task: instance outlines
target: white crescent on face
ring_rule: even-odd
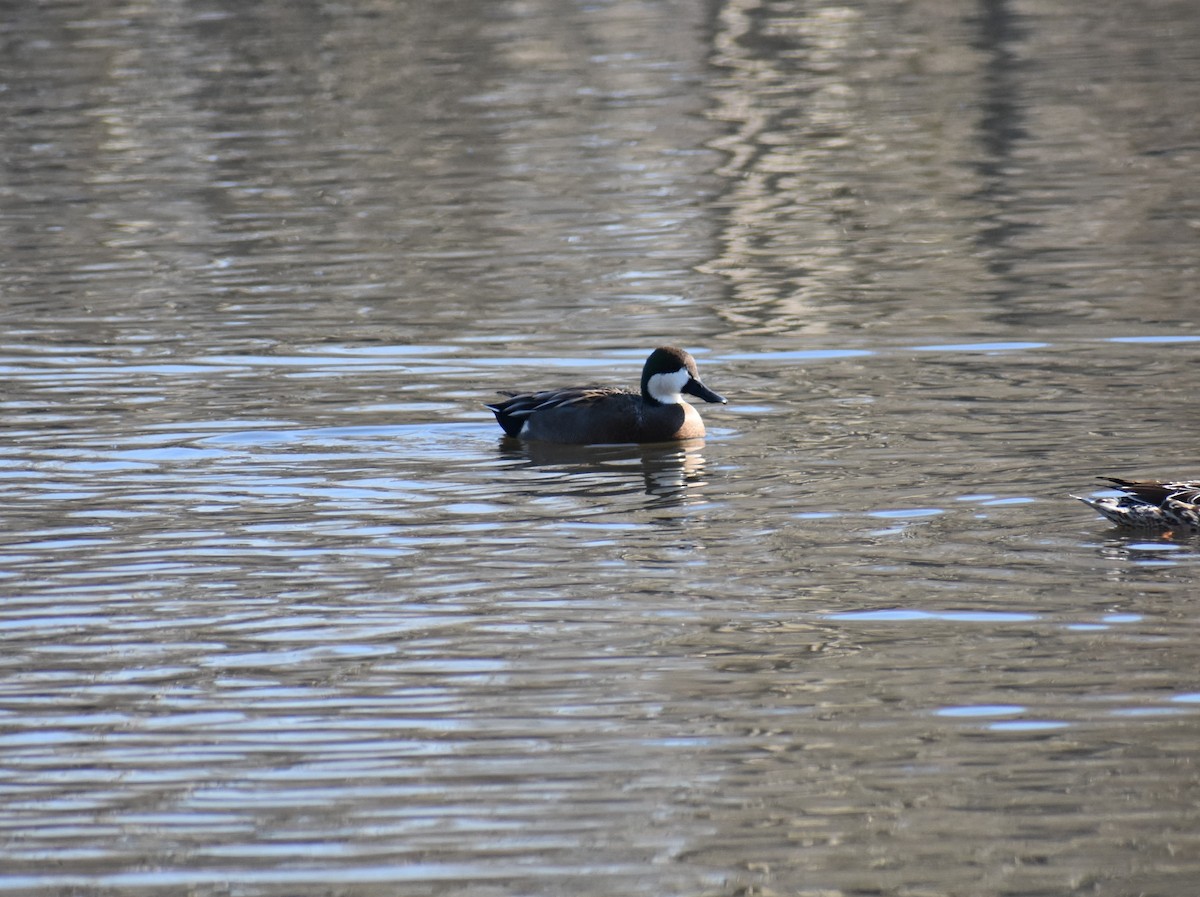
[[[682,391],[691,378],[687,368],[681,368],[673,372],[656,374],[649,378],[648,385],[648,391],[651,397],[661,403],[668,404],[683,403]]]

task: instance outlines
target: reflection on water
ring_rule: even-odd
[[[945,6],[936,16],[923,6],[808,4],[784,11],[754,0],[722,3],[714,40],[713,118],[729,132],[711,143],[727,153],[718,252],[701,267],[727,280],[734,301],[719,310],[730,331],[773,347],[802,335],[856,339],[862,329],[944,329],[948,317],[959,332],[1004,337],[1048,327],[1095,333],[1124,317],[1134,302],[1147,320],[1179,321],[1191,291],[1178,260],[1193,257],[1195,204],[1178,205],[1181,173],[1196,169],[1196,53],[1158,35],[1174,28],[1194,34],[1197,16],[1180,4],[1163,4],[1138,16],[1120,2],[1042,11],[1023,11],[1005,0]],[[1136,190],[1128,178],[1133,166],[1146,178]],[[1165,86],[1179,76],[1181,91]]]
[[[500,441],[500,456],[516,461],[527,461],[529,467],[539,469],[538,490],[540,495],[557,494],[562,486],[567,492],[599,499],[636,490],[640,486],[656,506],[703,502],[704,477],[703,438],[662,444],[595,446],[564,445],[502,437]],[[514,486],[524,489],[517,480]]]
[[[19,4],[8,18],[0,62],[0,424],[0,891],[347,894],[1188,893],[1200,874],[1194,753],[1200,715],[1194,618],[1198,539],[1120,533],[1069,497],[1102,475],[1196,477],[1194,398],[1200,331],[1195,301],[1200,20],[1189,2],[986,3],[506,2],[189,5],[79,2]],[[707,440],[676,445],[565,447],[502,440],[483,402],[508,385],[637,366],[661,342],[692,346],[731,404],[706,410]]]

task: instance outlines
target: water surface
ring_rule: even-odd
[[[52,2],[13,11],[0,58],[0,424],[0,891],[29,893],[364,894],[1191,894],[1198,876],[1196,539],[1118,532],[1068,495],[1090,493],[1095,474],[1197,477],[1198,223],[1200,21],[1190,3],[801,3],[210,3]],[[506,443],[483,405],[500,389],[635,380],[648,350],[665,341],[687,346],[729,406],[704,406],[708,438],[679,445],[580,449]]]

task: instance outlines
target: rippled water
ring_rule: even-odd
[[[0,892],[229,894],[1191,894],[1200,874],[1196,538],[1122,534],[1068,496],[1090,493],[1095,474],[1197,477],[1200,219],[1200,18],[1189,2],[958,3],[566,2],[96,4],[82,0],[15,6],[0,34],[0,425]],[[666,446],[571,448],[506,443],[483,404],[500,389],[636,380],[647,350],[668,340],[688,347],[729,406],[704,406],[707,440]]]

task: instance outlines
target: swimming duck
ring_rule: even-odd
[[[1176,530],[1194,532],[1200,531],[1200,481],[1172,482],[1127,480],[1110,477],[1099,477],[1126,494],[1118,497],[1086,498],[1075,496],[1117,525],[1130,528],[1161,531]]]
[[[682,394],[687,393],[710,403],[727,403],[725,398],[709,389],[701,382],[694,359],[683,349],[668,346],[654,349],[642,369],[640,394],[629,389],[610,387],[574,387],[531,393],[502,392],[509,400],[487,405],[507,435],[564,444],[605,444],[662,442],[705,436],[705,427],[697,410],[683,400]]]

